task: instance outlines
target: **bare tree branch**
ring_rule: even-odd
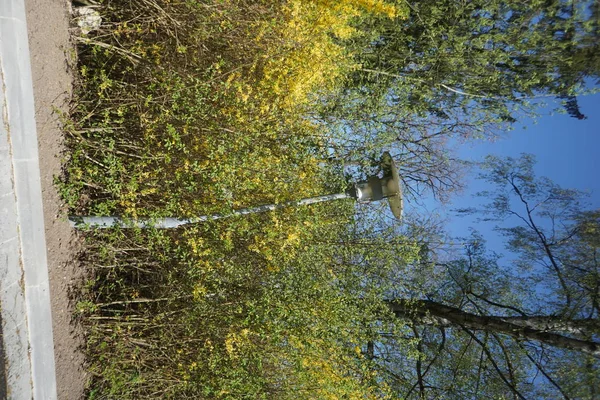
[[[526,357],[535,365],[537,369],[552,385],[556,387],[561,394],[565,400],[570,400],[570,399],[563,390],[561,386],[557,382],[553,380],[550,376],[544,369],[540,362],[536,360],[520,342],[517,342],[520,347],[525,353]]]
[[[500,369],[489,350],[485,344],[479,340],[476,335],[466,328],[462,326],[459,327],[464,331],[479,344],[486,355],[489,361],[490,361],[500,377],[504,382],[509,389],[521,400],[525,400],[525,398],[517,389],[513,384],[511,384]]]

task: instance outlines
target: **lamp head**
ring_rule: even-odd
[[[400,180],[397,168],[389,152],[384,152],[380,161],[380,166],[383,172],[383,177],[373,176],[369,177],[366,181],[357,182],[350,190],[350,194],[360,202],[376,201],[384,199],[387,199],[393,214],[398,220],[402,219],[403,211],[403,200]]]

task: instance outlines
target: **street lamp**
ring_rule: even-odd
[[[349,194],[359,202],[363,202],[378,201],[383,199],[387,199],[393,214],[399,221],[402,217],[403,211],[403,200],[399,176],[397,168],[389,152],[384,152],[380,162],[380,166],[383,172],[383,177],[371,176],[365,181],[358,182],[350,189]]]
[[[344,193],[325,195],[277,204],[269,204],[256,207],[237,210],[229,214],[217,214],[184,219],[176,218],[141,219],[129,220],[114,216],[103,217],[87,216],[70,216],[69,220],[72,227],[79,228],[85,227],[106,228],[118,226],[124,228],[138,227],[143,228],[151,227],[164,229],[175,228],[184,225],[231,217],[276,210],[291,206],[299,206],[340,199],[353,198],[362,203],[387,199],[392,213],[397,219],[401,220],[403,212],[403,200],[399,174],[394,162],[389,152],[384,152],[380,161],[380,165],[384,177],[371,176],[365,181],[358,182],[353,185]]]

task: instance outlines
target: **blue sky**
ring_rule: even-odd
[[[588,118],[584,120],[577,120],[565,114],[552,112],[556,105],[549,106],[539,111],[539,117],[534,120],[527,118],[519,122],[512,131],[496,141],[480,141],[463,144],[458,149],[459,156],[465,160],[480,161],[488,154],[517,157],[522,153],[530,153],[535,155],[537,159],[535,171],[538,176],[546,176],[562,187],[582,190],[590,192],[589,202],[592,208],[600,208],[600,94],[579,97],[580,108]],[[473,194],[486,188],[475,177],[477,170],[465,177],[468,186],[464,193],[453,198],[451,204],[442,206],[432,201],[425,201],[426,207],[431,211],[451,216],[447,227],[451,234],[458,236],[468,236],[470,227],[476,227],[486,238],[490,249],[500,252],[504,249],[502,242],[492,230],[493,225],[477,223],[471,218],[452,217],[454,208],[480,205],[480,199],[473,199]]]
[[[514,131],[508,133],[506,138],[501,139],[496,142],[486,142],[482,141],[463,145],[459,153],[463,158],[475,161],[480,160],[488,154],[517,157],[521,153],[525,152],[535,154],[537,158],[536,172],[553,180],[561,186],[593,191],[596,202],[600,207],[600,180],[597,175],[600,168],[600,94],[579,97],[580,108],[589,119],[583,120],[577,120],[565,114],[552,113],[552,107],[547,107],[541,111],[537,124],[532,120],[528,119],[518,124]]]

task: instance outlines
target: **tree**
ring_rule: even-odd
[[[489,113],[500,121],[513,121],[515,111],[535,96],[560,96],[572,102],[572,115],[579,118],[575,96],[587,77],[598,78],[598,6],[594,2],[557,0],[525,2],[512,0],[456,2],[426,0],[410,4],[411,14],[406,21],[387,21],[377,17],[365,22],[365,29],[372,29],[374,33],[368,35],[364,50],[356,56],[363,67],[355,73],[354,87],[373,87],[385,94],[386,100],[409,107],[418,113],[442,115],[455,108]]]
[[[594,2],[584,1],[543,0],[529,1],[506,0],[482,1],[425,0],[416,2],[397,1],[403,5],[409,4],[410,14],[406,19],[395,19],[374,15],[358,19],[357,26],[364,34],[346,43],[358,66],[342,91],[330,96],[323,96],[323,109],[311,116],[321,121],[329,132],[327,144],[344,160],[354,163],[368,153],[388,150],[397,158],[408,194],[416,199],[427,190],[443,200],[460,186],[461,163],[449,151],[449,143],[476,138],[488,138],[505,131],[525,112],[533,112],[542,98],[556,98],[571,116],[581,119],[585,117],[576,100],[587,82],[600,77],[598,28],[600,7]]]
[[[600,275],[595,257],[598,250],[598,243],[595,239],[595,229],[599,226],[598,211],[586,211],[581,203],[583,194],[574,190],[563,189],[546,178],[535,178],[533,171],[534,160],[532,155],[522,155],[520,159],[487,157],[486,166],[490,173],[482,177],[497,187],[494,191],[481,194],[492,197],[492,202],[485,208],[484,213],[493,219],[499,220],[511,217],[520,222],[519,226],[499,227],[499,231],[507,238],[509,248],[519,256],[517,265],[522,272],[528,271],[535,276],[539,289],[544,291],[553,290],[557,298],[555,302],[547,303],[545,308],[555,315],[590,319],[599,318]],[[535,263],[537,267],[531,267]]]
[[[476,232],[464,242],[464,255],[443,254],[433,246],[426,247],[430,252],[425,262],[411,263],[413,270],[400,260],[396,272],[402,276],[386,294],[385,303],[393,316],[406,325],[401,335],[384,332],[374,341],[373,364],[403,398],[595,398],[598,394],[600,359],[600,317],[598,307],[600,268],[598,261],[600,222],[599,211],[585,209],[580,192],[563,189],[544,178],[537,178],[533,172],[534,158],[525,154],[519,159],[487,157],[482,176],[494,189],[481,194],[490,202],[480,210],[461,210],[480,215],[483,221],[502,223],[497,229],[505,236],[507,249],[513,254],[504,264],[500,255],[487,251],[484,238]],[[415,353],[397,350],[402,342],[415,344]]]

